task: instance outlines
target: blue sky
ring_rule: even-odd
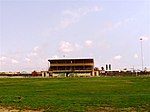
[[[47,70],[48,66],[48,59],[53,58],[73,58],[93,57],[95,60],[95,66],[100,68],[108,64],[112,64],[112,69],[122,69],[126,68],[131,69],[134,65],[135,69],[141,69],[141,48],[140,38],[142,38],[143,55],[144,67],[150,68],[150,0],[0,0],[0,71],[20,71]]]

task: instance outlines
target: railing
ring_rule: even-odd
[[[66,63],[64,64],[50,64],[50,66],[94,66],[94,63]]]
[[[52,70],[53,74],[55,72],[92,72],[92,70]]]

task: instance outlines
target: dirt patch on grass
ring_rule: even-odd
[[[43,110],[20,110],[9,108],[0,107],[0,112],[43,112]]]
[[[142,108],[139,108],[137,109],[133,107],[123,108],[108,107],[99,107],[97,108],[89,109],[84,112],[149,112],[149,111]],[[20,110],[14,109],[7,107],[9,108],[0,107],[0,112],[44,112],[46,110],[48,109],[43,110],[45,109],[41,110]]]
[[[138,109],[133,107],[123,108],[107,107],[98,107],[100,108],[92,109],[88,110],[88,112],[149,112],[149,111],[142,108],[138,108]]]

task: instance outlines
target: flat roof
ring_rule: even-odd
[[[50,59],[47,61],[52,61],[57,60],[55,61],[60,60],[65,60],[63,61],[68,60],[95,60],[92,58],[58,58],[54,59]]]

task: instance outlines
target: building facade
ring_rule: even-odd
[[[50,71],[53,75],[54,76],[62,76],[66,77],[71,76],[92,76],[92,75],[94,71],[94,59],[93,59],[89,58],[91,59],[53,59],[47,60],[50,62],[49,73]]]

